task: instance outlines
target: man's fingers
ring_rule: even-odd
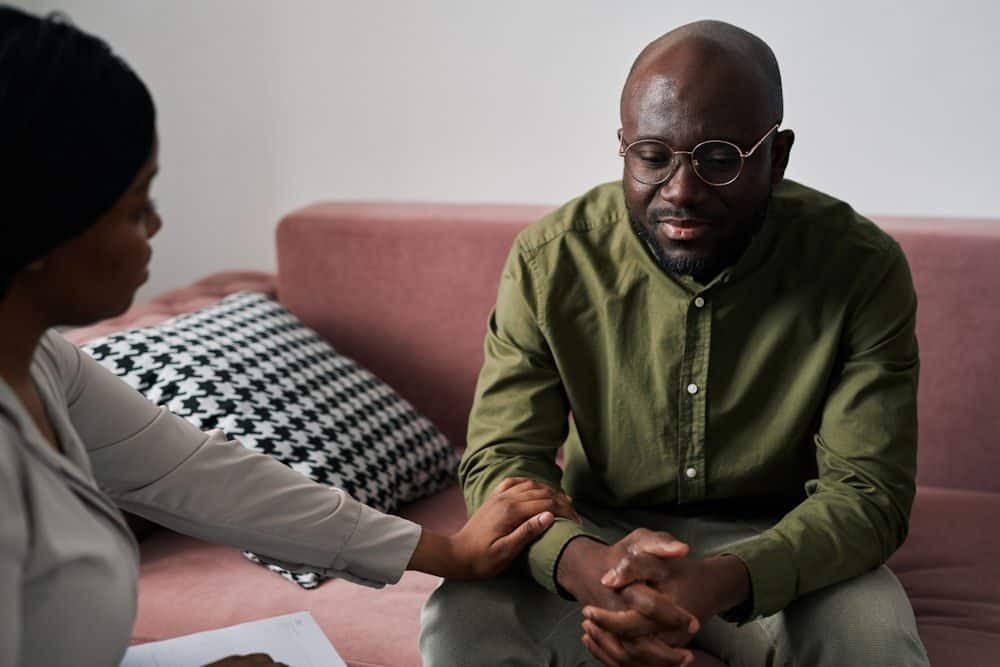
[[[631,665],[655,665],[659,667],[687,667],[693,663],[693,653],[684,649],[676,649],[660,639],[648,636],[630,640],[622,640],[586,619],[583,623],[584,634],[584,643],[588,650],[606,665],[622,666]],[[592,642],[587,642],[588,637]]]
[[[590,605],[584,608],[583,613],[584,617],[593,620],[601,626],[619,636],[638,636],[665,632],[685,644],[700,628],[700,623],[695,615],[678,605],[668,596],[645,584],[635,583],[621,591],[621,597],[629,607],[624,611],[613,611]]]
[[[630,608],[655,622],[666,630],[693,636],[701,627],[697,617],[689,611],[678,605],[669,597],[644,584],[633,584],[621,592],[622,598]]]
[[[636,581],[662,581],[668,576],[667,561],[686,556],[689,551],[689,546],[665,532],[655,532],[644,529],[636,529],[620,542],[626,547],[626,552],[615,566],[604,575],[601,580],[604,585],[614,588],[620,588]]]
[[[651,613],[645,613],[632,608],[625,611],[612,611],[594,606],[588,606],[583,609],[583,616],[616,635],[622,637],[636,637],[644,635],[667,633],[671,639],[676,639],[678,643],[686,643],[701,627],[696,617],[687,611],[665,600],[661,600]],[[635,595],[622,596],[629,605],[639,596]]]
[[[668,630],[676,630],[691,636],[697,633],[700,628],[700,624],[696,616],[685,609],[672,602],[670,598],[643,584],[635,584],[621,591],[622,597],[631,609],[652,620],[662,627]]]
[[[679,540],[669,533],[662,531],[655,531],[641,528],[633,531],[624,539],[629,554],[635,556],[646,554],[667,558],[681,557],[687,555],[689,548],[687,544]]]
[[[554,515],[549,511],[544,511],[527,519],[511,532],[495,541],[492,546],[493,552],[501,558],[505,558],[521,551],[530,542],[538,537],[550,527],[554,520]]]
[[[688,545],[680,542],[673,542],[668,552],[665,544],[658,552],[662,554],[670,553],[670,556],[654,555],[644,551],[633,553],[634,544],[630,546],[626,555],[622,556],[612,569],[603,575],[601,581],[604,585],[614,588],[620,588],[638,581],[665,581],[670,575],[670,568],[669,561],[686,555],[689,549]]]
[[[624,647],[628,654],[641,664],[678,667],[687,667],[693,663],[693,655],[690,651],[675,648],[660,639],[648,636],[624,642]]]
[[[624,638],[633,638],[649,634],[663,632],[667,629],[660,626],[654,621],[634,610],[612,611],[591,606],[586,606],[583,610],[584,618],[593,622],[603,629],[617,636]]]
[[[629,655],[618,639],[609,633],[590,621],[584,620],[582,625],[586,635],[590,637],[599,648],[617,665],[626,665],[631,661]]]
[[[606,667],[620,667],[618,662],[612,659],[596,642],[590,635],[584,634],[582,637],[582,642],[587,650]]]
[[[633,555],[647,554],[667,558],[686,556],[689,551],[689,546],[668,533],[664,532],[649,532],[632,542],[628,548],[629,553]]]
[[[666,580],[670,575],[670,563],[663,558],[647,555],[625,555],[609,570],[602,576],[601,583],[612,588],[622,588],[632,583],[646,581],[657,582]]]

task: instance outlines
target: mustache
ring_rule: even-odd
[[[685,220],[695,220],[707,224],[712,224],[712,219],[703,213],[696,210],[684,208],[662,207],[648,211],[647,216],[648,221],[654,224],[663,219],[670,218]]]

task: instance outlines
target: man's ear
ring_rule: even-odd
[[[772,148],[771,180],[774,185],[778,184],[784,177],[784,173],[787,167],[791,150],[794,143],[795,136],[793,130],[782,130],[775,135]]]

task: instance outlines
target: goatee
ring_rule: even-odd
[[[724,269],[736,263],[759,231],[765,219],[767,207],[770,197],[770,192],[753,216],[751,224],[741,225],[731,237],[722,239],[712,254],[704,256],[691,256],[687,255],[673,256],[666,253],[662,246],[654,237],[651,231],[657,223],[654,215],[649,216],[649,220],[643,221],[627,206],[629,220],[634,233],[642,240],[661,269],[669,274],[679,276],[688,275],[702,285],[706,285]]]

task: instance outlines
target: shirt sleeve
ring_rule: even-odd
[[[28,547],[28,532],[26,523],[27,511],[22,498],[22,487],[17,467],[17,461],[13,448],[20,446],[13,436],[0,425],[0,505],[3,509],[0,513],[0,665],[18,665],[22,635],[22,590],[24,579],[24,565]]]
[[[470,512],[476,510],[485,500],[493,487],[506,478],[516,476],[531,478],[557,489],[561,488],[561,471],[556,462],[556,452],[568,435],[569,404],[555,363],[546,341],[537,313],[539,305],[530,266],[521,255],[516,242],[502,273],[496,305],[490,315],[484,349],[484,364],[480,374],[469,422],[467,448],[459,468],[459,476]],[[565,545],[574,538],[588,533],[572,520],[557,518],[553,525],[528,549],[528,563],[533,578],[551,591],[558,592],[555,580],[555,566]]]
[[[87,448],[96,480],[121,508],[188,535],[249,550],[293,570],[311,570],[375,587],[399,581],[419,540],[420,527],[410,521],[376,511],[360,503],[341,490],[318,484],[269,456],[249,450],[219,431],[201,432],[189,422],[152,403],[105,368],[59,336],[49,336],[48,344],[59,360],[71,420]]]
[[[754,539],[726,548],[725,552],[740,557],[749,569],[753,599],[733,620],[744,621],[778,612],[799,596],[857,576],[883,564],[905,539],[915,490],[917,415],[918,348],[915,334],[916,298],[909,269],[902,251],[894,244],[893,253],[874,270],[861,274],[859,296],[855,299],[844,332],[843,360],[832,383],[814,440],[818,477],[806,483],[807,498],[774,526]]]

